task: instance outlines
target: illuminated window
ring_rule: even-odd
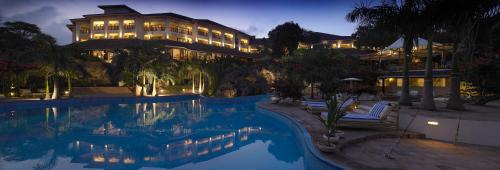
[[[177,41],[187,43],[192,43],[192,39],[190,38],[177,38]]]
[[[90,29],[88,25],[84,25],[80,26],[80,31],[79,29],[80,33],[81,34],[89,34],[90,33]]]
[[[192,28],[188,26],[182,25],[173,25],[170,27],[170,31],[173,32],[177,33],[184,34],[192,35]]]
[[[410,80],[410,86],[413,87],[423,87],[424,85],[424,79],[422,78],[412,78],[408,79]]]
[[[131,30],[135,29],[135,21],[133,20],[124,20],[123,23],[123,29],[126,30]]]
[[[177,60],[181,60],[181,53],[180,49],[172,49],[172,55],[173,59]]]
[[[119,38],[119,34],[117,33],[111,33],[109,34],[108,35],[108,39],[118,39]]]
[[[396,78],[397,86],[398,87],[402,87],[403,85],[403,79],[401,78]]]
[[[246,39],[241,39],[240,41],[241,45],[245,46],[248,45],[248,40]]]
[[[198,43],[203,44],[209,44],[209,41],[206,39],[204,39],[198,38]]]
[[[165,30],[165,26],[164,26],[163,22],[145,22],[144,25],[144,31],[163,31]]]
[[[94,21],[93,24],[93,30],[104,30],[104,21]]]
[[[92,39],[104,39],[105,38],[104,34],[94,34],[92,37]]]
[[[115,20],[110,20],[112,21],[108,21],[108,30],[119,30],[119,21]]]
[[[233,37],[233,34],[228,33],[224,33],[224,36],[225,40],[232,41]]]
[[[222,45],[222,43],[217,41],[212,41],[212,44],[215,46],[221,47]]]
[[[446,78],[434,78],[433,81],[433,86],[436,87],[446,87]]]
[[[80,42],[84,42],[88,40],[88,38],[80,38]]]
[[[204,36],[208,36],[208,29],[203,27],[198,27],[198,35]]]
[[[159,40],[164,39],[163,36],[164,35],[158,34],[146,34],[144,37],[145,40]]]
[[[136,37],[135,33],[124,33],[123,36],[123,38],[128,39],[132,39]]]
[[[234,48],[233,44],[225,43],[224,47],[225,46],[227,48]]]
[[[221,39],[221,32],[216,30],[212,30],[212,38],[215,39]]]

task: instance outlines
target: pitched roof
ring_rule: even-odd
[[[109,9],[121,9],[119,8],[124,9],[129,10],[129,11],[140,14],[139,12],[131,8],[126,5],[122,4],[118,5],[99,5],[98,7],[104,10]]]
[[[320,40],[350,40],[355,39],[351,36],[342,36],[338,35],[330,34],[319,32],[315,32],[311,31],[311,33],[316,34],[320,37]]]

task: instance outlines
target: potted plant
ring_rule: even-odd
[[[327,101],[328,113],[325,118],[320,115],[319,114],[319,118],[322,123],[326,128],[327,130],[327,134],[324,134],[323,137],[327,142],[327,146],[334,147],[335,147],[334,143],[338,142],[343,132],[341,132],[337,131],[337,123],[340,118],[344,116],[346,112],[344,107],[343,109],[337,100],[337,98],[334,94],[329,101]]]

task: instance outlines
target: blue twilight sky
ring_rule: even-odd
[[[274,27],[287,21],[293,21],[298,23],[302,27],[310,30],[340,35],[351,35],[355,30],[357,24],[349,23],[345,20],[345,15],[354,7],[358,0],[165,0],[161,1],[157,0],[103,0],[101,1],[95,0],[0,0],[0,19],[2,22],[7,21],[19,20],[36,24],[45,32],[55,37],[59,44],[66,44],[70,43],[71,39],[70,31],[64,26],[70,22],[68,19],[82,17],[83,14],[103,13],[96,5],[125,4],[142,13],[151,13],[172,12],[194,18],[203,19],[209,19],[227,26],[238,29],[249,34],[258,37],[267,37],[267,33]]]

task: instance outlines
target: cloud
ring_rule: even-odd
[[[50,6],[45,6],[35,10],[15,15],[5,19],[8,21],[22,21],[38,25],[40,27],[41,27],[45,26],[51,22],[55,19],[56,19],[59,14],[54,7]]]
[[[30,11],[14,15],[5,19],[5,21],[21,21],[36,24],[43,32],[52,36],[58,41],[58,43],[63,45],[71,42],[71,33],[66,27],[64,22],[57,20],[60,14],[54,7],[50,6],[44,6],[37,9]]]
[[[267,32],[265,30],[261,29],[258,27],[254,25],[251,25],[246,29],[243,31],[250,35],[254,35],[260,37],[266,36],[267,34]]]

